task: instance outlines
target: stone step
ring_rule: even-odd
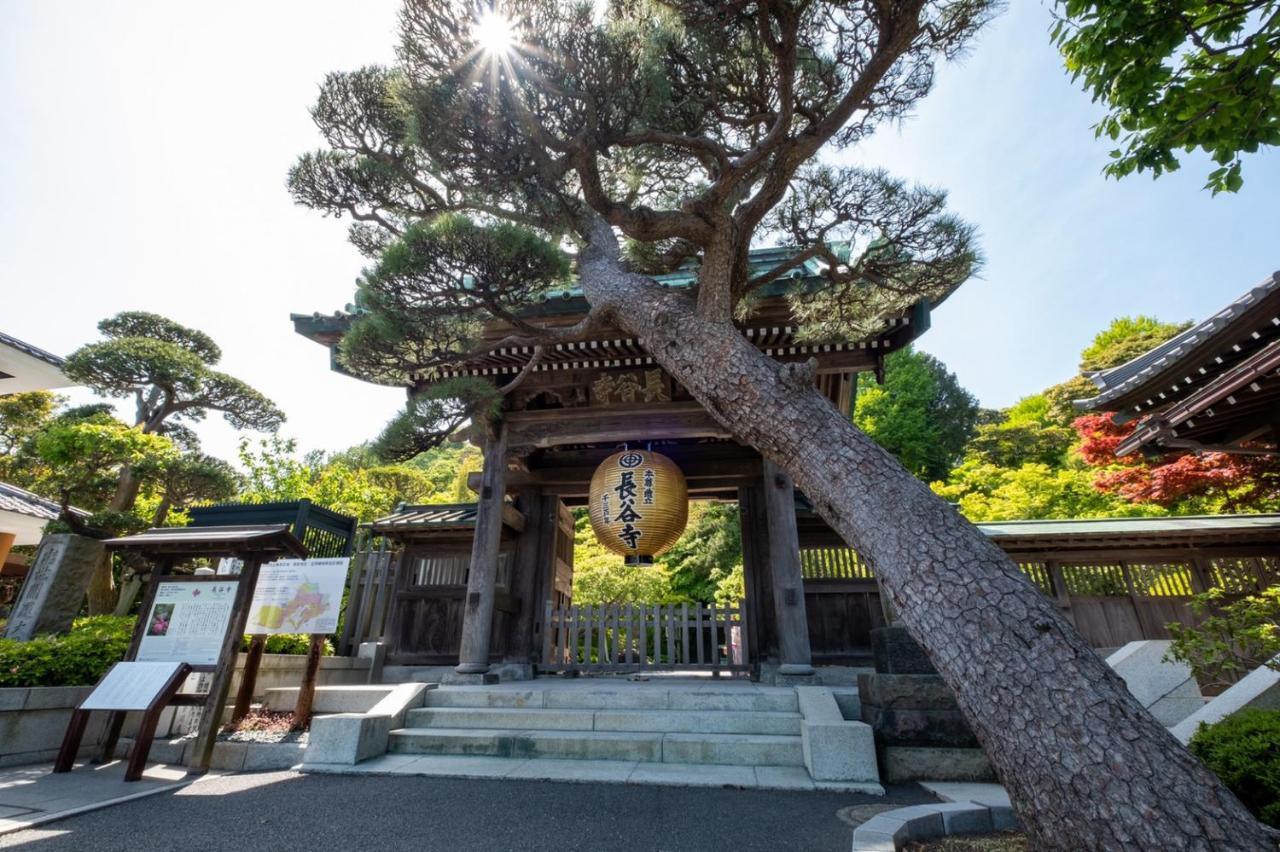
[[[321,686],[316,688],[312,708],[313,713],[325,714],[332,713],[367,712],[396,689],[394,684],[380,685],[351,685]],[[294,710],[299,691],[299,687],[270,688],[264,692],[264,706],[266,710],[278,712]]]
[[[496,757],[575,759],[582,760],[625,760],[654,763],[766,766],[804,766],[800,736],[746,734],[618,732],[614,731],[567,731],[549,730],[529,731],[471,728],[406,728],[391,732],[390,752],[399,754],[472,755]]]
[[[481,687],[442,687],[431,692],[426,699],[427,707],[485,707],[562,709],[569,710],[688,710],[754,712],[797,712],[798,707],[794,690],[782,688],[725,690],[693,689],[665,689],[658,685],[646,685],[642,687],[610,689],[488,689]]]
[[[726,733],[735,734],[800,735],[802,717],[797,713],[770,711],[754,712],[732,711],[652,710],[589,710],[531,708],[457,707],[428,707],[410,711],[405,725],[416,728],[471,728],[533,730],[562,730],[673,733]]]

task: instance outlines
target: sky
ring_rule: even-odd
[[[217,4],[157,0],[0,0],[0,330],[63,356],[97,337],[96,322],[121,310],[150,310],[209,333],[225,351],[220,368],[247,381],[276,401],[289,417],[282,433],[302,448],[336,450],[370,439],[403,403],[403,391],[375,387],[330,372],[326,350],[293,333],[289,313],[331,312],[349,303],[363,259],[345,241],[345,224],[294,205],[285,190],[285,174],[297,155],[321,144],[307,112],[326,73],[393,59],[396,0],[226,0]],[[1142,175],[1115,182],[1101,176],[1109,145],[1092,135],[1102,109],[1069,80],[1047,35],[1050,6],[1037,0],[1012,0],[1010,9],[983,33],[965,58],[940,68],[936,88],[909,119],[835,159],[883,166],[898,176],[949,190],[952,209],[978,227],[986,263],[980,278],[967,283],[938,309],[919,347],[942,359],[986,407],[1002,407],[1074,374],[1080,348],[1116,315],[1146,313],[1171,321],[1204,318],[1280,267],[1280,229],[1274,201],[1280,182],[1280,151],[1248,158],[1243,192],[1214,197],[1201,189],[1210,166],[1203,157],[1188,157],[1181,171],[1154,181]],[[207,451],[233,460],[240,436],[217,416],[198,427]]]

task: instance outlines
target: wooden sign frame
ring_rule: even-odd
[[[204,696],[181,696],[175,689],[163,706],[203,705],[194,752],[187,762],[192,772],[202,773],[208,770],[234,670],[240,642],[246,626],[259,568],[263,561],[261,557],[246,558],[240,574],[232,577],[181,575],[168,574],[177,559],[168,557],[156,560],[148,582],[148,587],[125,660],[135,661],[147,626],[148,618],[161,583],[238,583],[231,612],[215,666],[187,664],[188,673],[211,672],[213,676],[209,692]],[[114,759],[127,711],[110,711],[99,762],[106,763]]]
[[[149,751],[153,742],[161,711],[171,702],[192,671],[192,667],[186,663],[178,663],[173,672],[144,708],[140,728],[127,764],[124,781],[133,782],[141,779]],[[86,698],[72,713],[62,744],[53,768],[54,773],[70,772],[74,765],[90,714],[95,709],[106,709],[102,708],[85,709],[82,705],[90,699]],[[107,710],[123,719],[124,710]],[[129,661],[122,661],[119,665],[127,665]]]

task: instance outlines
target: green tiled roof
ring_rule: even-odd
[[[1080,536],[1182,535],[1202,533],[1237,532],[1260,532],[1280,530],[1280,514],[1258,514],[1254,515],[1227,515],[1051,520],[1029,520],[983,523],[976,524],[991,539],[1045,536],[1061,537]]]

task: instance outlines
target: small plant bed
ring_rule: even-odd
[[[219,735],[219,740],[235,742],[262,743],[294,743],[307,742],[307,730],[291,730],[294,716],[291,712],[274,712],[259,710],[252,710],[235,725],[224,729]]]
[[[975,836],[958,836],[908,844],[903,852],[1024,852],[1029,848],[1025,834],[1010,832],[1004,832],[999,834]]]

